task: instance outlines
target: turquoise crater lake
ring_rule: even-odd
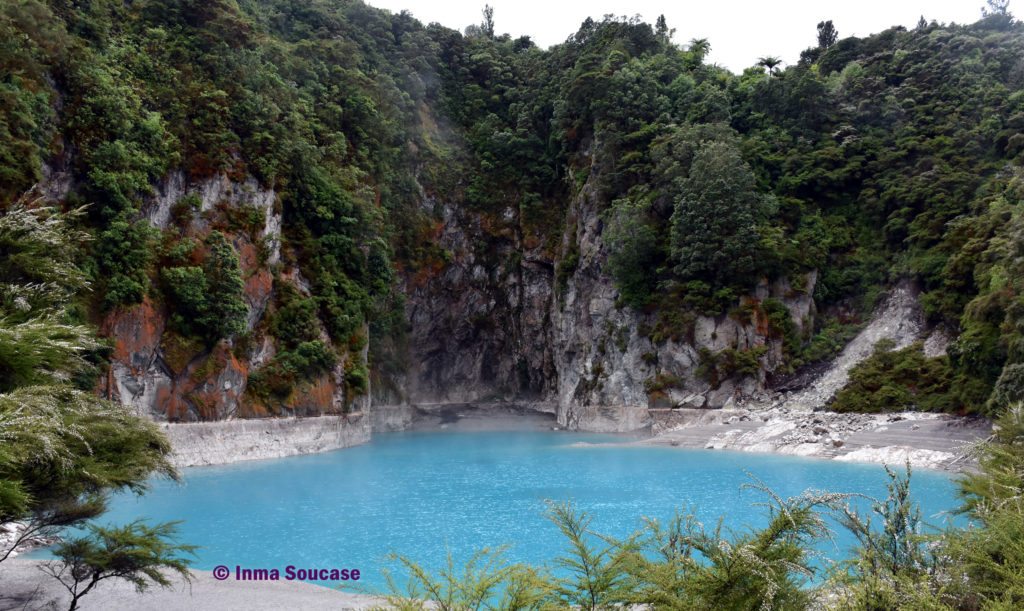
[[[209,570],[218,565],[258,568],[313,567],[359,568],[363,588],[383,590],[382,568],[387,565],[386,553],[396,550],[429,566],[439,566],[449,548],[458,559],[484,546],[510,544],[510,560],[544,563],[562,553],[564,542],[543,514],[546,499],[572,500],[594,516],[594,530],[620,536],[639,528],[642,516],[669,518],[676,508],[691,506],[708,525],[723,515],[731,528],[763,523],[762,509],[752,505],[764,499],[758,492],[740,489],[752,473],[784,497],[809,489],[856,492],[884,498],[887,480],[882,466],[742,453],[610,445],[619,437],[559,432],[437,432],[382,433],[366,445],[324,454],[185,470],[183,485],[160,480],[146,496],[118,495],[102,522],[123,523],[140,517],[159,521],[182,520],[182,540],[202,546],[195,568]],[[943,513],[956,506],[954,480],[940,472],[916,471],[912,485],[926,521],[941,526],[947,519]],[[845,556],[853,541],[840,532],[835,546],[822,551],[833,559]]]

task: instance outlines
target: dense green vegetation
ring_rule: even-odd
[[[93,305],[104,310],[140,302],[148,294],[172,306],[171,328],[182,336],[210,344],[241,332],[245,314],[234,246],[213,234],[194,245],[185,234],[161,241],[137,215],[144,199],[170,170],[181,168],[194,180],[223,173],[235,178],[251,175],[281,194],[290,256],[312,282],[317,317],[337,344],[359,343],[363,325],[374,312],[387,310],[392,299],[392,242],[380,237],[415,233],[415,218],[389,212],[409,203],[417,190],[412,177],[415,144],[427,151],[431,145],[410,128],[431,92],[420,81],[421,64],[436,53],[421,27],[407,17],[396,19],[358,3],[193,1],[125,3],[113,1],[78,3],[17,0],[0,7],[2,105],[0,194],[8,202],[42,177],[42,161],[68,166],[74,179],[68,205],[88,204],[84,228],[94,235],[87,265],[96,288]],[[178,221],[192,216],[195,203],[184,200],[174,210]]]
[[[918,345],[897,351],[883,344],[853,374],[832,407],[843,412],[900,408],[1001,414],[996,442],[981,449],[981,471],[963,479],[964,510],[979,526],[926,539],[902,478],[893,475],[890,498],[874,507],[881,531],[853,512],[842,514],[862,549],[831,581],[839,608],[1015,608],[1024,602],[1021,494],[1024,370],[1024,28],[995,0],[976,24],[896,27],[866,38],[841,38],[833,22],[819,23],[816,45],[787,67],[768,54],[740,75],[706,63],[708,40],[676,45],[667,23],[613,17],[586,21],[564,43],[542,51],[527,38],[498,34],[492,10],[464,33],[371,8],[356,0],[10,0],[0,7],[0,366],[0,525],[27,522],[26,539],[100,515],[108,490],[142,490],[151,473],[174,475],[158,429],[91,393],[109,350],[88,325],[108,312],[150,299],[170,308],[168,350],[245,339],[245,284],[236,234],[257,243],[260,210],[222,210],[214,227],[194,195],[173,204],[173,226],[158,232],[140,215],[144,202],[173,171],[195,180],[224,175],[240,183],[250,177],[279,196],[284,223],[283,261],[309,282],[308,295],[275,270],[269,331],[277,340],[276,353],[250,380],[249,391],[263,399],[285,399],[299,381],[313,379],[336,366],[341,351],[359,355],[372,328],[375,365],[398,369],[404,321],[396,273],[429,276],[445,265],[424,201],[447,200],[492,221],[515,209],[524,246],[550,262],[562,291],[581,262],[580,244],[562,242],[570,201],[584,199],[600,209],[610,272],[620,289],[621,305],[653,314],[647,333],[656,342],[689,337],[696,315],[764,316],[791,369],[828,356],[871,307],[880,289],[904,277],[919,283],[927,319],[956,336],[946,357],[926,358]],[[655,608],[807,607],[810,544],[825,535],[820,509],[841,509],[841,496],[771,500],[768,527],[744,534],[705,528],[686,515],[622,541],[591,537],[586,517],[560,505],[551,510],[572,551],[556,562],[570,577],[552,579],[537,567],[507,566],[485,554],[460,578],[453,567],[438,580],[403,558],[414,579],[398,606],[433,597],[440,608],[476,608],[502,586],[507,608],[600,607],[641,602]],[[61,548],[66,561],[98,581],[122,553],[151,552],[153,561],[129,569],[176,568],[167,526],[94,532]],[[811,334],[799,335],[778,301],[736,306],[760,278],[787,278],[797,292],[811,270],[819,319]],[[758,351],[729,350],[701,355],[700,373],[711,381],[758,369]],[[54,169],[68,169],[65,217],[21,196]],[[348,360],[344,380],[350,393],[366,392],[367,363]],[[674,381],[656,376],[649,388],[658,392]]]
[[[0,195],[8,202],[42,177],[44,161],[71,169],[74,180],[68,205],[89,204],[83,228],[94,236],[87,267],[97,288],[91,305],[101,309],[139,302],[147,293],[174,306],[178,333],[208,343],[239,334],[242,317],[235,279],[216,280],[227,299],[203,299],[198,293],[214,272],[183,236],[161,241],[138,219],[139,208],[157,181],[179,167],[192,178],[252,176],[281,195],[287,256],[310,281],[315,316],[337,348],[366,342],[364,324],[373,324],[372,358],[383,367],[401,357],[381,349],[401,346],[402,325],[394,271],[429,274],[445,261],[420,202],[425,193],[495,217],[509,206],[517,210],[525,244],[553,260],[563,287],[578,262],[578,245],[560,243],[568,201],[585,192],[603,210],[609,267],[626,305],[658,312],[653,339],[686,336],[685,324],[696,312],[726,313],[759,277],[782,277],[817,270],[818,335],[787,339],[791,367],[826,355],[842,324],[856,324],[882,286],[907,276],[920,282],[928,318],[959,333],[948,362],[965,410],[983,406],[1005,367],[1024,360],[1019,256],[1024,138],[1024,43],[1020,25],[997,6],[976,24],[947,26],[922,20],[915,29],[894,28],[867,38],[841,38],[835,24],[823,22],[798,63],[785,67],[768,55],[738,76],[706,63],[707,39],[676,46],[663,19],[653,26],[633,19],[588,20],[564,43],[542,51],[527,38],[497,34],[493,15],[463,34],[349,0],[114,1],[16,0],[0,8],[0,166]],[[182,201],[175,214],[189,216],[194,202]],[[219,246],[214,259],[229,261],[232,255]],[[310,310],[282,309],[305,318]]]
[[[970,391],[958,385],[949,366],[948,356],[926,358],[919,342],[900,350],[893,350],[892,341],[882,340],[876,345],[874,354],[851,370],[849,383],[839,391],[829,408],[839,412],[878,412],[908,410],[947,412],[961,412],[967,409],[962,397]]]
[[[546,245],[564,273],[573,271],[574,244],[561,253],[556,245],[566,204],[581,188],[591,191],[605,207],[610,270],[631,306],[694,310],[677,297],[726,305],[759,277],[821,272],[814,294],[821,312],[863,311],[874,288],[905,275],[921,280],[930,319],[963,331],[950,357],[956,374],[973,381],[968,404],[981,405],[1005,364],[1020,360],[1013,245],[1024,137],[1020,27],[997,9],[974,25],[895,28],[866,39],[840,39],[831,21],[820,26],[816,45],[783,71],[772,56],[738,76],[704,63],[708,41],[677,47],[663,19],[653,27],[635,20],[587,21],[563,44],[543,52],[527,39],[495,34],[493,16],[463,34],[347,1],[92,2],[84,5],[23,0],[5,5],[2,16],[5,123],[0,131],[0,193],[12,198],[41,177],[41,161],[57,158],[70,165],[77,180],[71,201],[88,202],[94,274],[102,307],[138,302],[147,292],[160,291],[176,306],[178,331],[212,341],[239,333],[238,301],[226,300],[224,312],[204,311],[199,268],[187,264],[152,272],[154,241],[134,215],[154,183],[175,167],[195,177],[250,174],[281,192],[290,251],[311,283],[317,315],[333,340],[347,344],[369,318],[383,335],[395,332],[392,261],[413,271],[438,257],[416,202],[424,190],[490,213],[514,205],[531,243]]]
[[[214,231],[204,240],[208,249],[202,267],[188,266],[162,268],[161,277],[174,307],[170,322],[182,335],[197,335],[212,342],[223,337],[230,337],[243,331],[247,309],[243,299],[243,282],[240,274],[238,256],[220,231]]]

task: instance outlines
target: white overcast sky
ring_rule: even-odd
[[[482,6],[488,2],[495,8],[496,31],[514,36],[529,35],[541,48],[562,42],[589,16],[599,19],[605,14],[630,15],[638,14],[652,24],[659,14],[665,15],[670,28],[675,28],[674,42],[682,45],[694,38],[708,38],[712,47],[709,60],[737,73],[754,64],[759,56],[776,55],[788,64],[797,62],[800,51],[815,44],[817,22],[832,19],[841,38],[852,35],[863,36],[897,25],[913,27],[922,15],[929,21],[969,23],[978,20],[984,0],[741,0],[689,2],[685,0],[667,1],[631,0],[366,0],[370,5],[396,12],[407,9],[424,24],[435,22],[461,31],[468,25],[480,22]],[[1011,1],[1011,11],[1018,7]]]

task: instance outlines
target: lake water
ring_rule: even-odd
[[[117,496],[102,521],[121,523],[141,517],[158,521],[183,520],[181,540],[202,546],[195,568],[209,570],[218,565],[283,569],[287,566],[359,568],[362,587],[381,589],[387,552],[397,551],[427,565],[438,566],[449,549],[458,558],[485,546],[510,544],[509,559],[542,564],[561,554],[564,542],[544,515],[545,500],[571,500],[594,516],[592,527],[603,534],[626,535],[640,526],[642,516],[670,518],[676,508],[692,507],[707,525],[723,516],[732,528],[764,523],[763,510],[752,505],[765,497],[741,486],[754,474],[782,496],[794,496],[807,489],[862,493],[885,498],[887,478],[881,466],[743,453],[607,445],[618,437],[560,432],[440,432],[381,433],[370,444],[331,453],[184,470],[184,484],[159,481],[145,497]],[[942,513],[956,506],[953,479],[940,472],[916,471],[911,486],[927,520],[939,526],[947,519]],[[853,541],[839,532],[837,546],[823,550],[833,558],[843,557]]]

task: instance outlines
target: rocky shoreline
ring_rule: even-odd
[[[991,435],[991,423],[985,419],[913,412],[886,414],[850,414],[751,405],[724,409],[632,409],[629,418],[619,421],[612,416],[623,409],[595,410],[592,418],[583,419],[568,429],[607,433],[632,434],[640,437],[633,444],[782,454],[850,461],[899,464],[909,461],[913,467],[959,471],[972,465],[971,447]],[[163,425],[174,448],[174,463],[180,467],[212,465],[336,450],[369,442],[374,433],[408,430],[422,431],[553,430],[565,428],[557,422],[551,404],[496,402],[387,407],[381,414],[279,419],[238,420],[204,423]]]
[[[847,414],[774,408],[766,409],[694,410],[690,409],[652,410],[652,436],[635,444],[782,454],[857,462],[868,462],[898,465],[909,461],[912,467],[956,471],[964,470],[973,464],[972,447],[991,436],[992,422],[981,418],[965,418],[940,414],[909,412],[882,414]]]

